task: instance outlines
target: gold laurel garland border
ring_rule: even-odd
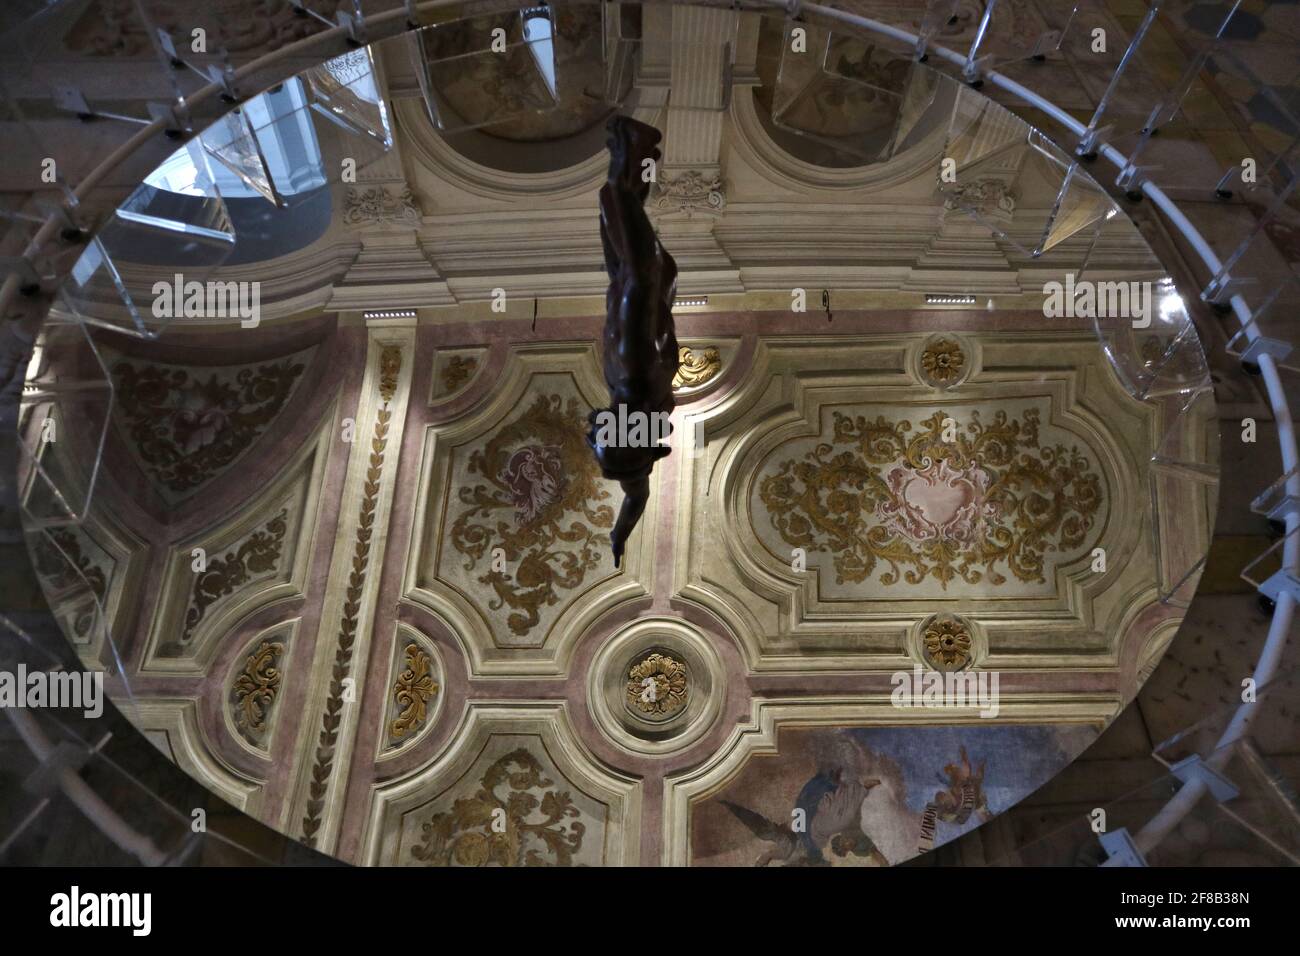
[[[362,595],[368,571],[375,514],[377,507],[391,415],[390,407],[401,362],[401,351],[399,346],[385,346],[380,354],[380,388],[382,404],[377,413],[363,497],[359,508],[352,566],[340,623],[337,649],[309,787],[309,797],[302,823],[302,842],[314,848],[321,823],[332,771],[342,716],[344,682],[351,669]]]

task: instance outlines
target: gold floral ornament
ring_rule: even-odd
[[[721,370],[720,350],[716,347],[708,347],[696,351],[687,346],[679,346],[679,368],[673,379],[672,386],[674,391],[701,386],[714,378]]]
[[[401,710],[397,718],[391,724],[390,733],[393,740],[401,740],[420,726],[426,720],[428,703],[441,688],[431,677],[431,657],[416,644],[412,643],[405,650],[407,666],[399,675],[393,689],[396,701]]]
[[[443,866],[572,866],[574,857],[581,849],[586,826],[568,791],[556,791],[554,781],[544,775],[541,763],[522,746],[498,759],[485,771],[473,796],[457,799],[448,811],[437,813],[422,826],[423,841],[411,849],[411,857],[428,865]]]
[[[950,414],[940,409],[913,432],[913,423],[833,412],[833,435],[798,460],[787,460],[760,481],[759,494],[773,527],[787,544],[832,555],[836,584],[864,582],[876,575],[880,585],[921,584],[931,577],[945,590],[951,581],[999,586],[1008,582],[1003,567],[1020,582],[1046,582],[1048,555],[1068,560],[1069,553],[1083,546],[1104,500],[1100,477],[1078,447],[1038,446],[1039,411],[1031,407],[1016,419],[999,410],[987,424],[975,410],[951,441],[944,426]]]
[[[442,395],[450,395],[458,391],[471,380],[478,367],[478,361],[477,357],[456,355],[451,358],[441,372]]]
[[[626,693],[629,706],[643,714],[657,718],[672,717],[685,707],[687,699],[687,680],[685,664],[655,651],[630,668]]]
[[[955,618],[937,618],[928,623],[923,632],[923,645],[927,660],[939,670],[960,670],[970,663],[972,655],[972,638],[968,626],[963,622]]]
[[[232,698],[236,726],[244,737],[253,743],[257,743],[266,726],[267,719],[281,684],[281,676],[278,664],[284,649],[284,643],[263,640],[248,657],[232,688]]]
[[[495,592],[489,609],[511,608],[506,624],[514,635],[525,635],[541,622],[540,609],[560,603],[562,592],[577,589],[602,562],[615,515],[612,506],[603,502],[611,496],[600,484],[600,472],[586,442],[587,417],[575,398],[538,394],[532,405],[470,456],[468,471],[484,480],[458,489],[458,500],[466,507],[451,525],[451,546],[466,558],[465,570],[474,570],[492,547],[502,547],[510,572],[490,568],[477,580]]]
[[[965,362],[965,356],[957,342],[951,339],[941,338],[929,343],[922,352],[921,361],[921,369],[926,379],[935,384],[947,385],[960,379]]]

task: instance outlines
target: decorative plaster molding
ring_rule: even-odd
[[[401,443],[411,379],[415,339],[413,327],[378,327],[370,329],[366,371],[356,416],[356,435],[368,437],[351,445],[341,502],[344,510],[338,526],[321,615],[307,703],[307,717],[302,723],[295,753],[312,755],[296,768],[298,779],[289,810],[293,828],[307,845],[329,852],[337,839],[351,760],[356,744],[360,689],[364,687],[393,494],[392,475]]]
[[[697,214],[717,215],[725,208],[726,202],[723,184],[719,174],[695,169],[672,173],[665,172],[656,182],[651,199],[653,209],[661,215],[684,215],[689,218]]]
[[[392,225],[413,228],[418,226],[422,216],[410,188],[404,185],[376,185],[364,187],[349,187],[346,194],[343,218],[347,225],[357,227],[372,225]]]
[[[256,610],[303,594],[322,502],[320,493],[338,406],[332,405],[315,433],[283,468],[280,477],[242,511],[171,545],[150,628],[150,637],[140,669],[143,674],[204,675],[225,635]],[[270,534],[274,541],[240,553],[243,546],[259,533]],[[204,548],[208,565],[202,573],[194,570],[193,548]]]
[[[594,473],[585,440],[585,409],[598,406],[603,389],[594,348],[588,345],[515,346],[497,377],[504,387],[491,391],[454,423],[427,428],[402,597],[439,615],[465,647],[473,675],[516,676],[566,673],[568,657],[587,626],[610,608],[648,592],[657,504],[654,496],[620,571],[609,562],[606,536],[613,523],[617,486]],[[503,549],[506,570],[496,567],[491,547]]]
[[[1009,183],[995,178],[981,178],[976,180],[959,184],[945,193],[944,208],[948,210],[959,209],[969,209],[984,214],[1000,212],[1008,216],[1013,215],[1016,207],[1016,198]]]

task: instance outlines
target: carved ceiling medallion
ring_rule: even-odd
[[[925,660],[934,668],[940,670],[960,670],[969,665],[973,657],[973,640],[970,626],[960,617],[953,615],[938,615],[926,621],[922,629],[922,649]]]
[[[920,375],[927,383],[943,388],[948,388],[958,384],[965,374],[967,363],[965,353],[957,341],[948,337],[940,337],[927,342],[921,352],[919,364]]]
[[[630,708],[647,718],[656,719],[671,717],[681,711],[687,704],[687,676],[685,664],[663,653],[651,652],[629,668],[627,684],[627,703]]]

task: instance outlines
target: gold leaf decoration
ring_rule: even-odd
[[[208,560],[204,571],[197,573],[185,619],[181,642],[188,642],[211,606],[219,599],[230,594],[256,577],[271,574],[277,570],[287,529],[287,507],[272,518],[262,527],[222,557]]]
[[[396,390],[402,359],[400,346],[390,345],[382,348],[380,358],[380,376],[379,388],[382,401],[385,406],[391,403]]]
[[[969,626],[962,620],[953,616],[939,616],[927,622],[922,633],[924,656],[931,665],[940,670],[960,670],[967,666],[972,658],[972,638]]]
[[[1044,582],[1046,554],[1063,554],[1082,545],[1102,502],[1102,481],[1077,447],[1038,447],[1039,411],[1030,407],[1016,420],[999,410],[987,426],[974,411],[968,424],[945,435],[948,412],[938,411],[912,436],[912,422],[833,413],[833,436],[798,460],[786,460],[760,481],[759,494],[773,526],[787,544],[832,555],[837,583],[866,581],[879,570],[879,584],[921,584],[931,576],[945,589],[954,579],[997,586],[1009,580],[998,569],[1004,565],[1020,582]]]
[[[405,650],[407,666],[399,675],[394,685],[393,692],[401,714],[390,725],[390,736],[395,740],[401,740],[419,727],[426,718],[428,701],[441,689],[431,676],[431,658],[416,643],[410,643]]]
[[[380,492],[380,485],[392,413],[390,403],[395,393],[402,362],[400,346],[384,346],[379,357],[379,390],[383,405],[377,411],[361,502],[359,506],[351,567],[339,626],[338,643],[314,761],[308,786],[308,799],[302,825],[302,842],[314,847],[322,820],[341,724],[346,680],[351,669],[362,597],[370,560],[372,535]]]
[[[580,851],[586,827],[568,792],[554,790],[554,781],[545,776],[540,762],[523,746],[497,759],[484,773],[473,796],[457,799],[450,810],[435,814],[422,826],[423,842],[411,848],[411,857],[429,865],[496,866],[572,866],[574,855]]]
[[[960,378],[965,361],[964,353],[956,341],[948,338],[939,338],[927,344],[921,355],[921,369],[924,377],[933,384],[948,385]]]
[[[440,373],[442,390],[442,395],[451,395],[468,383],[478,369],[478,361],[477,357],[456,355],[451,357]]]
[[[672,383],[672,387],[674,391],[701,386],[715,377],[721,370],[720,350],[716,347],[707,347],[697,351],[687,346],[679,346],[679,366]]]
[[[626,691],[628,705],[634,710],[651,717],[660,718],[670,717],[678,713],[687,705],[687,678],[685,665],[669,656],[658,652],[652,652],[629,669]]]
[[[483,476],[486,482],[458,489],[459,502],[469,507],[458,515],[451,527],[451,546],[466,558],[465,570],[474,570],[491,548],[501,547],[511,572],[490,569],[477,580],[491,587],[496,596],[489,602],[489,609],[512,608],[506,624],[514,634],[525,635],[540,622],[540,609],[560,602],[561,591],[580,588],[588,573],[602,562],[607,544],[601,530],[613,528],[614,508],[600,503],[611,496],[599,486],[600,472],[585,439],[587,420],[574,397],[566,405],[560,395],[539,395],[530,407],[470,456],[468,471]]]
[[[231,696],[236,727],[250,743],[259,744],[267,725],[267,721],[281,684],[281,674],[278,665],[284,650],[284,643],[264,639],[246,659],[242,670],[232,685]]]

